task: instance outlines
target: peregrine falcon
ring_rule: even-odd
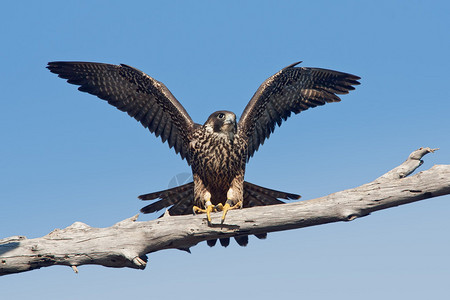
[[[299,199],[299,195],[282,192],[261,187],[244,181],[245,165],[274,130],[278,126],[291,115],[327,103],[340,101],[339,94],[346,94],[358,84],[359,77],[351,74],[319,68],[298,67],[299,62],[289,65],[264,81],[253,96],[238,121],[233,112],[223,110],[212,113],[203,125],[195,123],[165,85],[139,70],[124,64],[118,65],[88,62],[50,62],[47,67],[52,72],[71,83],[79,86],[79,90],[99,97],[134,118],[172,148],[192,167],[193,182],[170,189],[139,196],[141,200],[159,200],[142,208],[140,212],[151,213],[170,206],[168,210],[171,215],[180,215],[194,213],[206,213],[207,222],[211,225],[211,212],[220,211],[222,224],[229,210],[248,207],[283,203],[280,199]],[[235,238],[240,245],[247,245],[248,236],[239,236]],[[220,241],[225,247],[230,242],[226,237]],[[211,247],[216,240],[207,242]],[[258,238],[264,238],[266,234],[260,234]]]

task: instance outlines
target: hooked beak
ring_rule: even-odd
[[[227,116],[223,123],[223,127],[222,127],[224,131],[236,133],[237,129],[237,126],[235,117],[232,115],[228,115],[230,116]]]
[[[235,117],[231,115],[227,116],[224,122],[224,124],[234,124],[235,122]]]

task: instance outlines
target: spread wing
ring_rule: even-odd
[[[331,70],[317,68],[295,67],[300,61],[283,69],[263,82],[254,95],[246,107],[239,121],[238,126],[239,134],[247,139],[248,145],[248,152],[247,161],[252,156],[270,135],[274,130],[276,124],[281,125],[282,121],[287,119],[293,113],[297,114],[302,111],[331,102],[336,102],[341,101],[337,94],[347,94],[350,90],[354,90],[353,84],[358,86],[360,77],[349,74]]]
[[[190,163],[188,155],[188,147],[190,134],[196,125],[183,107],[169,91],[164,84],[154,79],[141,71],[126,65],[116,65],[86,62],[50,62],[47,67],[52,72],[65,79],[72,84],[79,85],[79,90],[99,97],[134,118],[158,137],[159,135],[163,142],[167,141],[170,148],[172,148]]]

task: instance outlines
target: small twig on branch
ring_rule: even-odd
[[[189,248],[202,241],[219,238],[278,231],[299,228],[340,221],[350,221],[375,211],[442,195],[450,194],[450,165],[435,165],[431,169],[406,177],[421,165],[423,156],[438,149],[420,148],[412,153],[404,163],[371,182],[359,187],[338,192],[320,198],[288,204],[249,208],[229,212],[225,224],[220,225],[220,214],[213,214],[213,222],[218,225],[208,226],[205,216],[170,216],[166,214],[161,218],[153,221],[137,222],[137,215],[106,228],[94,228],[78,221],[64,229],[56,229],[44,237],[32,239],[27,239],[21,235],[0,240],[0,275],[22,272],[53,265],[68,265],[77,273],[77,265],[94,264],[110,267],[128,267],[143,270],[148,262],[146,254],[160,250],[173,248],[189,251]]]
[[[415,151],[410,154],[406,161],[399,166],[388,172],[376,179],[377,180],[391,180],[400,179],[405,177],[409,175],[413,172],[419,167],[423,164],[422,157],[429,153],[433,153],[440,149],[438,148],[432,149],[428,147],[424,148],[422,147]]]

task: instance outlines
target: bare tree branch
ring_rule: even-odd
[[[147,261],[147,253],[173,248],[189,251],[189,248],[202,241],[219,238],[278,231],[299,228],[340,221],[350,221],[375,211],[442,195],[450,194],[450,165],[435,165],[430,169],[408,177],[412,172],[422,164],[421,158],[428,153],[433,152],[438,149],[420,148],[412,153],[404,163],[371,182],[355,188],[342,191],[320,198],[281,205],[250,208],[232,211],[227,215],[226,224],[220,226],[220,214],[213,214],[213,221],[216,225],[208,226],[204,215],[190,216],[165,216],[154,221],[136,222],[138,215],[120,222],[108,228],[94,228],[78,221],[64,229],[56,229],[44,237],[32,239],[28,239],[22,236],[15,236],[0,240],[0,275],[22,272],[53,265],[69,265],[78,273],[77,265],[94,264],[110,267],[125,267],[144,269]]]

